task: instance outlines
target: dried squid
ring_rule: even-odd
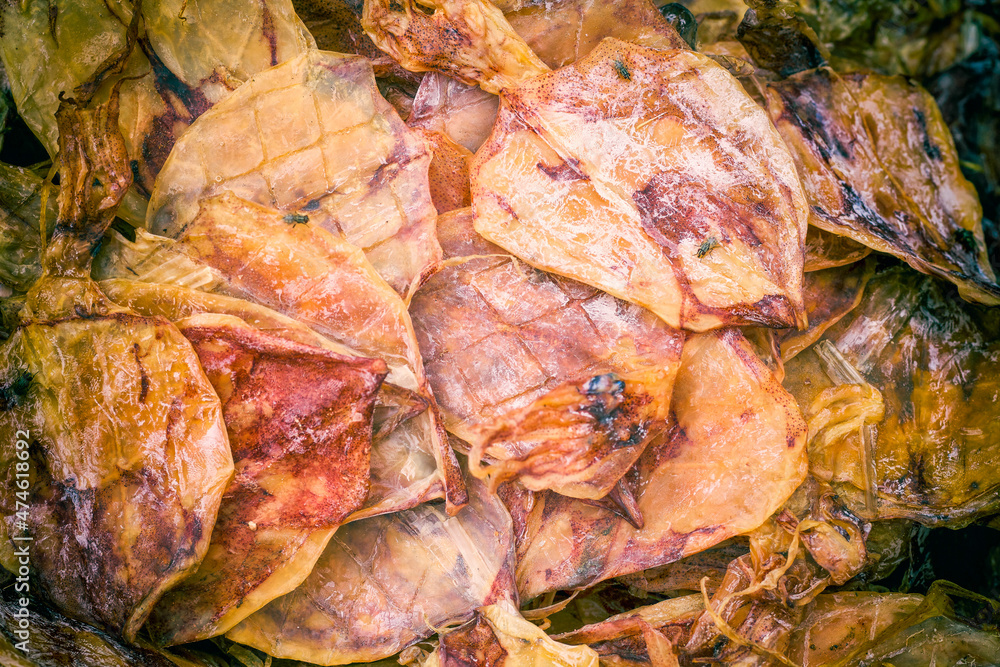
[[[731,329],[692,337],[686,341],[672,399],[673,427],[649,446],[625,481],[632,486],[644,524],[640,529],[607,510],[554,494],[514,494],[507,497],[518,535],[517,587],[525,600],[550,590],[574,588],[671,562],[758,527],[790,496],[806,475],[805,424],[797,407],[739,332]]]
[[[58,190],[42,180],[26,169],[0,164],[0,281],[16,292],[25,293],[42,276],[42,231],[39,227],[44,201],[46,225],[45,234],[49,238],[57,215],[56,204]]]
[[[598,655],[587,646],[568,646],[553,640],[537,626],[521,617],[509,602],[486,606],[477,611],[473,620],[443,635],[436,650],[419,667],[460,667],[478,665],[493,667],[533,667],[537,665],[551,665],[555,667],[598,667]]]
[[[988,144],[989,124],[959,122],[954,147],[943,123],[996,96],[985,92],[942,114],[914,80],[850,71],[831,45],[872,17],[766,0],[699,0],[667,4],[646,0],[197,0],[54,0],[0,8],[0,50],[25,118],[53,156],[25,171],[0,169],[0,376],[0,452],[0,565],[13,569],[30,537],[33,651],[22,659],[10,574],[0,570],[0,663],[220,667],[390,662],[422,667],[484,665],[856,665],[993,664],[999,604],[931,578],[947,576],[995,596],[991,551],[953,558],[990,567],[940,568],[943,552],[1000,526],[997,413],[1000,318],[985,306],[1000,302],[990,258],[996,254],[995,191],[982,189],[984,214],[968,181],[996,185],[991,163],[968,152]],[[952,18],[940,41],[901,45],[900,64],[925,49],[920,72],[931,72],[975,45],[995,64],[996,31],[976,2],[964,11],[918,8]],[[0,134],[28,136],[1,98]],[[950,72],[927,89],[952,86]]]
[[[494,131],[476,155],[471,172],[476,231],[535,267],[570,277],[652,310],[673,327],[701,331],[728,325],[805,326],[801,287],[808,208],[792,157],[765,113],[726,70],[707,57],[684,49],[658,50],[607,38],[585,57],[551,73],[492,5],[475,0],[441,2],[429,16],[406,5],[393,8],[384,0],[372,0],[365,5],[365,27],[376,43],[413,71],[436,69],[491,92],[504,92]]]
[[[479,85],[484,91],[495,94],[525,79],[550,70],[511,27],[498,7],[487,0],[425,0],[424,4],[433,12],[420,11],[415,0],[403,0],[401,4],[390,0],[366,0],[364,4],[363,25],[375,44],[407,69],[416,72],[439,70],[464,83]]]
[[[127,644],[120,639],[85,624],[66,618],[54,610],[39,605],[23,613],[14,586],[4,585],[0,597],[0,662],[7,667],[206,667],[203,663],[186,660],[175,655],[166,656],[162,651],[146,645]],[[27,655],[16,646],[29,647]],[[28,630],[22,629],[22,621],[27,623]]]
[[[377,273],[360,250],[309,221],[280,211],[261,207],[227,193],[203,201],[198,214],[176,241],[138,234],[136,244],[119,243],[101,262],[103,278],[136,277],[142,281],[182,283],[200,275],[195,286],[233,295],[276,309],[342,346],[340,352],[383,359],[390,370],[385,382],[414,397],[422,406],[377,440],[372,460],[373,488],[361,516],[399,510],[444,495],[452,509],[462,505],[465,494],[454,453],[448,445],[426,383],[421,358],[404,301]],[[175,312],[213,312],[209,297],[175,295],[164,297]],[[243,316],[229,305],[224,313]],[[189,298],[201,304],[183,305]],[[124,286],[125,297],[133,290]],[[142,300],[158,299],[153,294]]]
[[[875,271],[875,262],[870,260],[840,267],[829,268],[807,273],[804,278],[804,300],[809,322],[808,328],[802,331],[788,329],[775,333],[782,361],[787,361],[819,339],[823,333],[861,303],[865,287]]]
[[[809,458],[813,474],[831,482],[861,515],[883,518],[908,518],[930,525],[956,525],[997,510],[1000,475],[997,459],[1000,442],[996,396],[1000,365],[1000,323],[994,310],[961,302],[945,285],[927,277],[918,280],[902,267],[878,273],[870,282],[860,306],[826,332],[823,340],[787,363],[785,384],[806,412],[810,423]]]
[[[831,233],[846,236],[876,250],[895,255],[919,271],[936,275],[957,284],[962,298],[991,305],[1000,304],[1000,288],[988,260],[982,227],[982,210],[975,189],[962,175],[952,138],[933,99],[924,89],[901,78],[869,74],[838,74],[827,68],[805,71],[766,87],[768,111],[793,154],[811,203],[810,223]]]
[[[230,630],[227,637],[274,655],[328,665],[380,659],[432,634],[435,628],[451,622],[469,620],[477,608],[507,599],[512,595],[513,547],[509,516],[496,497],[475,481],[470,479],[470,501],[456,516],[448,517],[433,505],[425,504],[411,510],[355,522],[338,530],[308,578],[298,589],[274,601]]]
[[[371,64],[362,57],[312,51],[260,73],[199,118],[178,142],[158,178],[150,200],[146,222],[150,232],[180,238],[198,214],[200,201],[229,191],[247,200],[282,210],[293,220],[306,219],[360,248],[383,277],[402,295],[426,268],[440,258],[440,249],[434,236],[435,213],[426,179],[430,154],[424,142],[408,128],[377,90]]]
[[[304,53],[316,43],[292,10],[290,0],[201,0],[194,2],[175,0],[136,3],[143,19],[132,27],[133,3],[95,0],[52,1],[45,3],[23,3],[3,7],[3,31],[0,50],[18,111],[52,156],[57,152],[57,130],[55,118],[60,92],[68,92],[87,81],[96,67],[117,59],[128,78],[122,80],[120,127],[133,167],[139,192],[147,198],[173,144],[192,121],[257,72]],[[126,200],[122,214],[140,224],[144,200]],[[123,50],[130,37],[138,40],[139,49]]]
[[[15,550],[29,532],[32,572],[49,599],[71,616],[133,639],[152,607],[165,590],[192,571],[204,556],[223,492],[234,470],[219,401],[190,344],[173,325],[161,318],[144,317],[112,303],[89,278],[92,249],[109,224],[132,179],[118,125],[117,94],[108,103],[87,109],[67,100],[58,113],[62,169],[58,219],[43,258],[44,274],[29,292],[21,322],[0,350],[3,405],[0,416],[4,465],[2,555],[4,566],[16,572]],[[30,489],[15,475],[32,470]]]
[[[863,570],[869,560],[866,544],[870,525],[846,509],[829,486],[808,477],[780,510],[748,535],[749,552],[732,560],[711,596],[707,594],[707,581],[698,581],[706,612],[697,618],[679,646],[686,654],[703,656],[712,655],[725,664],[736,664],[753,659],[754,654],[772,658],[781,657],[787,651],[792,633],[808,605],[829,585],[842,585]]]
[[[372,424],[375,396],[387,371],[383,361],[336,354],[265,334],[229,315],[196,315],[176,324],[195,349],[203,368],[220,397],[237,473],[223,496],[209,549],[198,570],[165,595],[153,612],[147,627],[160,644],[179,644],[222,633],[276,597],[292,590],[305,579],[339,524],[364,504],[368,492]]]
[[[529,268],[473,232],[471,213],[467,210],[440,217],[438,231],[449,266],[430,278],[415,295],[411,307],[415,329],[427,366],[428,378],[442,409],[446,428],[471,445],[470,465],[475,475],[490,475],[494,483],[515,477],[531,490],[553,489],[568,496],[596,499],[604,497],[667,425],[672,385],[679,365],[683,335],[647,312],[586,286]],[[493,462],[482,465],[484,455]]]
[[[828,486],[809,478],[777,513],[748,535],[748,545],[740,546],[721,578],[704,575],[685,588],[701,591],[701,596],[676,597],[666,602],[632,611],[557,637],[572,644],[589,643],[609,662],[617,656],[628,664],[675,664],[680,657],[687,665],[711,658],[723,664],[774,664],[773,658],[787,665],[784,657],[794,643],[794,633],[812,603],[829,583],[841,584],[857,574],[869,559],[865,546],[869,525],[845,509]]]
[[[571,632],[554,636],[556,640],[573,645],[589,644],[607,664],[629,666],[693,664],[710,660],[727,664],[783,664],[807,667],[885,664],[916,666],[939,664],[990,665],[1000,649],[1000,641],[981,619],[996,613],[996,603],[947,583],[933,585],[927,595],[871,592],[845,592],[821,595],[801,609],[795,620],[781,629],[786,632],[783,649],[771,652],[765,645],[777,626],[761,616],[753,634],[740,635],[744,653],[738,658],[729,655],[723,642],[714,652],[698,653],[686,645],[704,608],[701,595],[682,596],[630,611]]]
[[[603,38],[610,37],[642,46],[664,49],[685,49],[689,46],[650,0],[560,0],[547,3],[528,3],[504,13],[514,30],[548,66],[554,69],[574,63],[595,48]]]
[[[791,157],[765,114],[729,73],[706,57],[687,50],[658,51],[607,39],[586,57],[559,71],[530,79],[505,92],[494,133],[476,155],[471,176],[476,231],[536,267],[570,277],[652,310],[673,327],[701,331],[725,325],[752,323],[780,327],[804,325],[801,285],[807,207]]]
[[[489,136],[496,118],[500,98],[473,85],[468,85],[437,72],[428,72],[423,78],[414,98],[412,112],[406,123],[411,127],[441,132],[470,151],[475,152]]]

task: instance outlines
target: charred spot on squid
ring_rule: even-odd
[[[956,242],[969,253],[974,255],[977,251],[977,240],[975,235],[972,231],[965,229],[958,229],[960,230],[955,230],[954,235]]]
[[[929,132],[925,113],[919,108],[914,107],[912,110],[922,137],[922,147],[926,156],[932,160],[940,160],[942,156],[939,148],[934,143]]]
[[[21,370],[12,380],[0,386],[0,409],[5,411],[21,405],[22,402],[27,395],[34,375],[29,371],[25,370]]]
[[[625,386],[623,382],[613,374],[604,374],[592,378],[583,385],[583,392],[588,395],[612,393],[620,400],[620,396],[623,391]]]

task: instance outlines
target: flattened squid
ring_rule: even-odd
[[[440,216],[439,234],[449,265],[429,279],[413,298],[411,308],[417,337],[427,362],[428,378],[441,407],[446,428],[471,445],[470,468],[477,476],[490,476],[494,484],[516,477],[531,490],[553,489],[562,494],[580,498],[598,499],[606,496],[647,447],[667,428],[671,391],[680,360],[683,335],[644,310],[573,281],[552,276],[523,265],[475,233],[470,210]]]
[[[471,174],[476,231],[534,266],[570,277],[652,310],[673,327],[699,331],[739,323],[781,327],[805,325],[801,288],[807,205],[791,157],[765,114],[727,71],[706,57],[687,50],[658,51],[607,38],[587,56],[560,71],[530,79],[505,92],[493,134],[476,156]]]
[[[197,570],[165,595],[153,612],[147,627],[160,644],[180,644],[221,634],[276,597],[292,590],[306,578],[339,524],[363,505],[368,494],[372,422],[376,394],[387,370],[383,361],[342,355],[268,335],[230,315],[193,315],[176,324],[196,350],[201,364],[220,397],[237,473],[224,494],[208,552]]]
[[[766,86],[767,110],[791,151],[810,200],[810,223],[830,233],[845,236],[868,247],[897,256],[918,271],[938,276],[956,284],[963,298],[989,305],[1000,305],[1000,288],[989,262],[982,227],[983,212],[974,187],[962,175],[954,142],[933,98],[923,88],[902,78],[860,73],[839,75],[827,67],[806,71]]]
[[[82,102],[64,101],[58,113],[61,169],[58,219],[42,260],[44,273],[28,293],[20,324],[0,349],[0,422],[4,521],[0,530],[0,555],[6,568],[17,571],[14,549],[30,538],[31,568],[44,595],[65,614],[132,639],[163,592],[193,571],[205,554],[222,495],[234,471],[220,403],[192,347],[173,324],[160,317],[145,317],[111,302],[89,277],[93,249],[112,220],[132,178],[118,124],[118,97],[115,89],[109,102],[87,108]]]
[[[806,426],[797,406],[738,331],[729,329],[690,337],[685,344],[672,399],[673,426],[660,438],[649,445],[624,482],[631,486],[644,523],[640,529],[610,511],[549,492],[537,494],[510,492],[504,494],[513,515],[518,542],[517,586],[525,601],[546,591],[584,587],[602,580],[669,563],[707,548],[733,536],[757,528],[790,497],[806,475]]]
[[[435,214],[426,175],[431,156],[424,142],[402,122],[395,110],[379,94],[370,62],[363,57],[311,51],[260,73],[200,117],[176,144],[156,181],[147,212],[146,227],[155,234],[181,238],[198,214],[200,202],[227,192],[265,206],[277,208],[295,220],[306,219],[362,249],[383,278],[403,295],[418,276],[441,256],[434,234]]]

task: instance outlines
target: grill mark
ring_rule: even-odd
[[[925,115],[920,109],[915,107],[912,110],[921,134],[922,149],[927,157],[933,161],[941,161],[941,153],[938,147],[932,141],[928,129]]]

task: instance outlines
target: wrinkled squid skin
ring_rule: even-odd
[[[989,305],[1000,305],[1000,287],[990,265],[982,228],[982,209],[975,188],[962,175],[954,142],[933,98],[924,89],[902,78],[870,74],[836,74],[827,67],[800,73],[766,86],[767,110],[794,157],[811,206],[810,223],[830,233],[848,237],[878,251],[895,255],[919,271],[936,275],[956,284],[963,298]]]
[[[274,598],[293,589],[304,580],[338,524],[364,504],[368,492],[374,398],[387,371],[384,361],[345,356],[290,342],[260,332],[232,316],[201,315],[180,321],[177,326],[195,348],[202,366],[220,397],[237,474],[225,491],[208,553],[197,571],[164,596],[147,624],[153,636],[162,644],[186,643],[222,633]]]
[[[203,0],[194,5],[175,0],[143,2],[142,44],[128,55],[121,91],[122,109],[120,126],[135,172],[136,187],[145,197],[153,188],[154,180],[174,144],[195,118],[231,93],[234,88],[254,74],[316,47],[313,39],[294,12],[290,0]],[[57,130],[54,118],[60,91],[71,91],[88,77],[94,66],[124,47],[132,5],[110,5],[99,0],[55,0],[45,4],[7,5],[3,10],[4,33],[0,49],[19,113],[51,155],[57,154]],[[135,225],[141,221],[142,196],[122,205]]]
[[[499,642],[495,632],[483,616],[477,613],[474,619],[454,630],[442,636],[438,651],[441,667],[501,667],[505,664],[508,653]]]
[[[413,509],[347,524],[336,532],[308,578],[300,587],[266,606],[229,631],[227,638],[267,651],[270,655],[328,665],[379,660],[433,634],[438,627],[471,619],[477,608],[513,597],[513,540],[509,515],[499,500],[474,478],[468,478],[469,503],[454,516],[448,517],[439,506],[424,504]]]
[[[447,135],[441,132],[417,128],[416,132],[428,143],[432,153],[428,176],[431,198],[439,215],[450,211],[471,206],[471,193],[469,185],[469,170],[473,154],[464,147],[456,143]]]
[[[878,393],[884,405],[884,417],[877,422],[877,435],[874,441],[874,488],[879,519],[908,518],[930,526],[959,526],[1000,508],[1000,429],[996,428],[1000,415],[1000,321],[997,310],[961,301],[947,284],[926,276],[915,282],[913,272],[901,267],[879,273],[870,280],[862,304],[830,329],[824,336]],[[863,514],[864,456],[857,423],[849,427],[852,414],[863,409],[866,396],[855,384],[838,385],[828,374],[827,367],[811,349],[788,363],[785,385],[808,413],[816,413],[821,405],[830,404],[823,392],[841,392],[840,419],[824,424],[808,446],[812,473],[831,482],[848,500],[851,510]]]
[[[432,276],[414,296],[410,307],[416,335],[427,364],[428,379],[443,412],[445,428],[472,446],[470,465],[474,475],[491,477],[494,484],[516,476],[534,490],[552,489],[574,497],[596,499],[606,495],[647,446],[666,426],[671,392],[680,359],[684,335],[641,308],[581,284],[527,267],[474,232],[470,210],[465,208],[439,217],[438,235],[446,258],[451,264]]]
[[[470,86],[437,72],[430,72],[424,75],[414,98],[412,110],[406,124],[412,128],[441,132],[458,144],[474,153],[489,136],[496,118],[499,102],[498,96],[486,92],[476,86]]]
[[[809,225],[806,237],[806,249],[804,271],[811,272],[848,265],[859,261],[871,254],[872,249],[846,236],[841,236],[825,231],[821,228]]]
[[[687,49],[688,45],[650,0],[604,0],[600,2],[589,0],[559,0],[545,3],[528,3],[504,14],[512,27],[547,65],[554,69],[571,64],[588,54],[607,36],[642,46],[663,49]]]
[[[20,596],[11,582],[4,585],[0,605],[0,663],[7,667],[202,667],[188,662],[174,661],[150,647],[124,643],[120,639],[95,628],[67,618],[33,600],[28,612],[29,635],[27,655],[13,646],[22,641],[14,632],[23,631],[17,615],[22,609],[18,604]]]
[[[803,331],[787,330],[774,333],[780,348],[781,360],[786,362],[820,338],[822,334],[861,303],[865,287],[875,271],[875,262],[871,258],[868,261],[810,272],[806,274],[804,281],[804,301],[808,315],[809,327]]]
[[[234,470],[219,401],[193,349],[173,324],[162,318],[142,316],[111,303],[89,277],[94,248],[113,219],[132,178],[118,124],[118,91],[113,91],[108,102],[87,107],[73,100],[63,101],[57,114],[60,148],[59,216],[43,256],[44,275],[29,290],[20,323],[0,348],[0,469],[4,484],[0,492],[0,507],[4,512],[0,560],[12,571],[14,538],[31,534],[31,571],[42,594],[65,614],[132,640],[162,593],[189,573],[204,556],[223,492]],[[17,517],[16,463],[30,469],[26,530]]]
[[[178,141],[167,160],[150,197],[145,227],[157,234],[179,239],[199,212],[201,201],[229,192],[260,205],[277,208],[294,220],[305,219],[363,250],[380,275],[400,294],[406,294],[412,282],[440,258],[440,249],[434,236],[435,214],[426,177],[431,155],[425,142],[406,126],[378,91],[371,63],[366,58],[312,50],[253,77],[196,121]]]
[[[4,486],[1,503],[5,512],[4,565],[10,567],[11,539],[19,534],[15,521],[15,435],[22,429],[30,432],[32,482],[29,520],[32,568],[45,594],[68,615],[132,638],[161,594],[194,568],[205,553],[221,497],[233,469],[219,402],[190,345],[168,321],[119,312],[54,322],[31,323],[17,330],[0,352],[5,401],[0,414]]]
[[[0,280],[16,293],[25,292],[41,277],[42,242],[38,223],[42,210],[42,195],[47,197],[45,212],[49,221],[56,219],[56,189],[28,169],[0,163]],[[47,226],[47,235],[52,233],[51,227]]]
[[[476,232],[537,268],[578,280],[653,311],[672,327],[702,332],[728,325],[805,326],[801,283],[808,208],[792,158],[764,111],[749,98],[737,80],[707,57],[690,51],[644,48],[607,38],[590,54],[572,65],[525,82],[504,94],[492,136],[475,155],[471,175]]]
[[[552,493],[505,492],[504,499],[512,513],[518,545],[517,585],[523,601],[548,591],[583,587],[608,578],[629,574],[672,562],[712,546],[734,536],[757,528],[788,499],[806,476],[806,425],[792,396],[788,395],[737,329],[690,336],[685,344],[672,398],[673,425],[665,434],[649,445],[636,465],[638,478],[636,500],[645,524],[638,530],[624,518],[603,509]]]
[[[431,0],[422,5],[434,12],[426,13],[412,0],[365,0],[362,22],[366,31],[378,47],[411,72],[420,72],[438,70],[466,84],[479,85],[484,91],[495,94],[524,80],[550,70],[509,25],[500,9],[487,0]]]
[[[598,655],[587,646],[569,646],[555,641],[538,626],[522,617],[520,613],[511,601],[506,600],[485,606],[476,611],[474,619],[453,631],[443,634],[437,649],[422,663],[422,667],[464,667],[474,665],[492,667],[534,667],[544,665],[554,667],[598,667]]]

